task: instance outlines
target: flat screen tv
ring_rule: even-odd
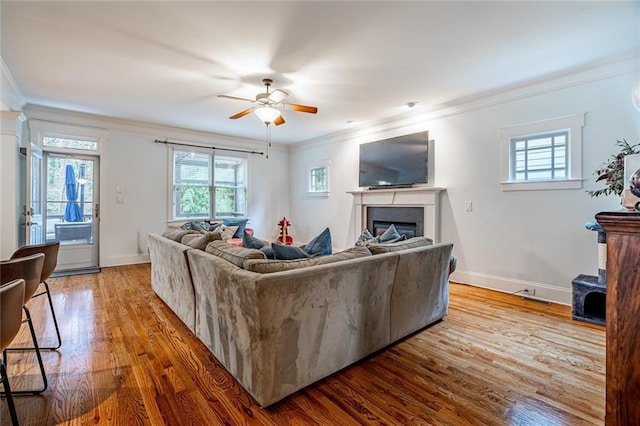
[[[382,140],[360,145],[359,170],[359,186],[373,189],[389,187],[408,187],[416,183],[428,183],[428,132],[421,132]]]

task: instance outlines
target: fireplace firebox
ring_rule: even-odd
[[[367,219],[367,228],[374,236],[381,235],[392,223],[400,234],[404,234],[408,238],[419,236],[424,236],[424,208],[420,207],[368,207],[366,215]]]

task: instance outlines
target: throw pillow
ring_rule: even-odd
[[[197,231],[191,230],[184,230],[180,228],[168,227],[162,234],[163,237],[167,238],[180,243],[182,239],[185,235],[193,233],[197,233]]]
[[[275,259],[282,260],[292,260],[297,259],[308,258],[309,256],[306,251],[299,247],[293,246],[289,246],[281,244],[276,243],[272,243],[271,245]]]
[[[407,240],[406,235],[402,234],[400,237],[389,240],[380,243],[383,244],[389,244],[397,242]]]
[[[330,231],[328,227],[303,247],[304,251],[311,257],[328,255],[332,254],[332,244]]]
[[[207,221],[190,221],[192,222],[187,222],[182,225],[180,229],[189,230],[195,230],[202,233],[209,232],[213,231],[219,224],[212,224]]]
[[[266,245],[259,249],[262,253],[263,252],[267,259],[275,259],[275,256],[272,248],[271,245]]]
[[[377,242],[376,238],[370,233],[368,229],[364,229],[361,234],[358,238],[355,244],[355,246],[363,246],[367,244],[365,243],[372,242]]]
[[[383,253],[394,252],[408,249],[418,247],[433,245],[433,240],[429,238],[425,237],[415,237],[405,240],[401,240],[397,242],[393,243],[389,242],[383,243],[368,243],[366,246],[374,255]]]
[[[242,240],[243,238],[242,246],[248,248],[260,249],[263,247],[268,245],[266,242],[258,238],[254,237],[247,232],[244,232],[243,235]]]
[[[228,240],[233,238],[237,231],[238,227],[236,226],[231,226],[221,225],[221,226],[217,228],[215,232],[219,232],[221,235],[223,240]]]
[[[379,236],[379,242],[383,243],[393,240],[399,241],[398,240],[402,236],[397,230],[394,224],[391,224],[385,231],[384,233]]]
[[[214,232],[207,232],[203,234],[189,234],[183,237],[182,244],[189,246],[193,248],[201,250],[205,250],[206,246],[212,241],[219,240],[221,239],[221,234]]]
[[[238,227],[235,233],[232,238],[242,238],[248,219],[223,219],[223,225],[230,226],[236,226]]]

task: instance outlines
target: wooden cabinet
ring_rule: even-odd
[[[606,425],[626,426],[631,425],[640,425],[640,212],[605,212],[596,215],[596,219],[606,232],[607,240],[606,350]]]

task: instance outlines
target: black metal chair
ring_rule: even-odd
[[[0,349],[3,353],[19,332],[22,322],[22,307],[24,302],[25,286],[25,281],[21,279],[11,281],[6,284],[0,286]],[[12,424],[16,426],[19,424],[8,377],[3,356],[0,360],[0,374],[4,388],[5,395],[7,396],[7,401]]]
[[[29,309],[27,308],[26,304],[36,292],[39,286],[45,257],[41,252],[33,255],[4,261],[0,261],[0,284],[4,284],[22,278],[25,282],[25,288],[24,297],[20,305],[26,316],[26,320],[22,321],[28,323],[36,354],[43,382],[43,389],[11,391],[13,395],[20,394],[37,394],[41,393],[47,389],[48,384],[44,367]],[[7,352],[14,348],[5,348],[3,351],[3,360],[5,367],[8,365],[7,358]]]
[[[41,274],[40,281],[44,286],[44,291],[34,294],[32,298],[38,297],[46,294],[49,302],[55,328],[58,343],[54,346],[40,346],[40,350],[55,350],[61,347],[61,337],[52,299],[49,286],[47,281],[56,268],[60,241],[49,242],[49,243],[34,245],[28,245],[18,248],[12,255],[10,259],[14,259],[32,255],[38,253],[44,253],[45,259]],[[19,349],[26,350],[34,348],[12,348],[14,351]]]

